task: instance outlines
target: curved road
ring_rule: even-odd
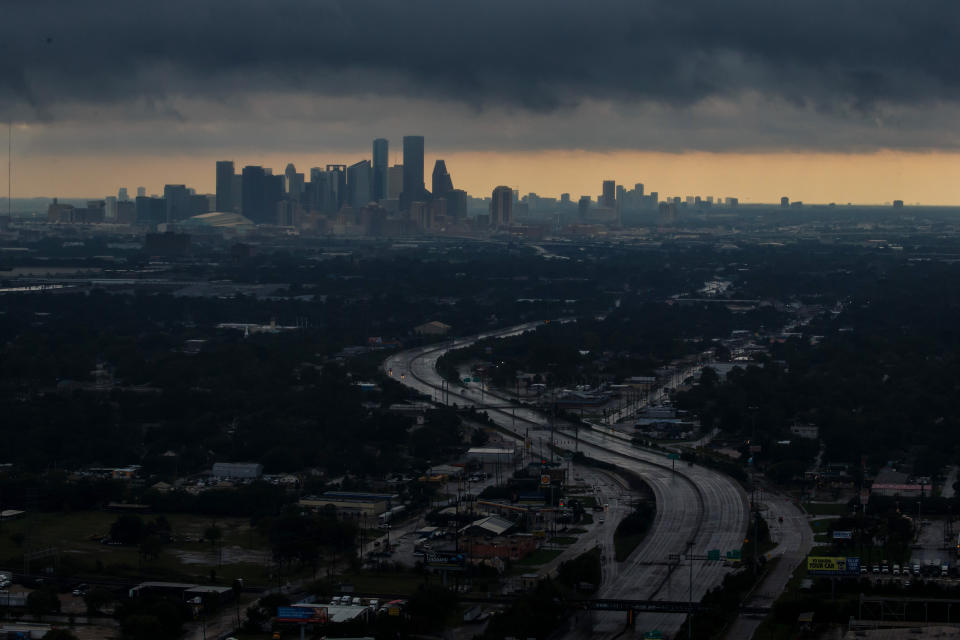
[[[704,557],[710,549],[728,550],[739,549],[746,532],[748,512],[747,499],[741,487],[727,476],[703,467],[678,464],[675,472],[662,453],[636,448],[620,434],[600,428],[578,430],[579,449],[592,458],[608,462],[624,470],[638,474],[650,485],[657,502],[656,517],[642,545],[623,563],[605,563],[604,583],[599,595],[608,598],[685,600],[690,592],[690,567],[685,555],[691,541],[690,554]],[[384,370],[407,386],[426,394],[462,406],[481,405],[481,391],[449,389],[445,398],[441,378],[436,370],[437,360],[450,349],[465,347],[479,339],[515,335],[539,326],[540,321],[393,354],[383,363]],[[545,430],[549,419],[529,407],[498,408],[511,402],[495,393],[485,392],[483,402],[498,406],[485,408],[493,422],[523,438],[529,429],[533,449],[549,447],[551,434]],[[692,598],[698,602],[708,590],[718,585],[728,570],[720,563],[694,559]],[[636,633],[656,629],[671,634],[678,630],[684,619],[683,615],[647,613],[637,616]],[[598,614],[593,634],[612,635],[623,629],[624,614]],[[679,566],[670,567],[669,558],[678,554],[684,557]],[[557,430],[573,427],[556,422]],[[563,437],[567,439],[573,434],[564,432]]]

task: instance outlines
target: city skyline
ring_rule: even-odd
[[[388,133],[396,159],[404,133],[420,132],[430,140],[427,162],[444,157],[468,192],[488,192],[500,184],[545,194],[592,193],[595,179],[657,181],[670,193],[714,193],[726,186],[745,202],[774,201],[782,194],[812,202],[884,202],[894,199],[931,204],[960,204],[953,174],[960,165],[960,138],[954,129],[960,110],[960,78],[951,62],[959,51],[948,29],[960,19],[957,5],[937,0],[917,11],[893,0],[843,7],[825,1],[772,5],[755,0],[738,0],[721,6],[698,0],[681,12],[665,0],[627,4],[604,0],[589,6],[567,1],[518,5],[504,0],[452,5],[435,0],[403,6],[381,0],[311,3],[282,0],[270,8],[258,2],[212,0],[205,12],[182,0],[132,11],[117,1],[62,6],[51,16],[42,3],[18,5],[0,25],[4,54],[0,69],[0,120],[15,123],[15,195],[89,196],[136,182],[192,182],[209,191],[212,179],[190,162],[234,158],[239,164],[306,165],[369,160],[370,140]],[[577,159],[598,168],[598,175],[575,178]],[[78,41],[77,33],[97,33],[109,25],[111,37]],[[180,175],[170,175],[161,164],[179,164]],[[736,172],[755,172],[753,182],[739,179]],[[144,166],[138,181],[127,169]],[[428,27],[431,38],[410,37]]]
[[[960,185],[951,181],[955,165],[960,167],[960,155],[933,153],[880,152],[864,155],[834,154],[721,154],[697,152],[678,154],[570,151],[566,152],[448,152],[433,149],[428,135],[423,169],[430,172],[436,160],[444,159],[458,187],[477,197],[488,197],[497,185],[509,186],[523,195],[532,192],[551,198],[567,192],[576,200],[580,195],[599,196],[603,179],[629,185],[638,181],[657,186],[662,197],[695,195],[739,198],[742,203],[776,204],[784,196],[810,203],[886,204],[895,200],[931,206],[960,206]],[[88,158],[67,156],[55,159],[19,157],[14,146],[13,197],[93,198],[116,193],[119,188],[145,186],[148,193],[162,194],[164,184],[186,184],[203,193],[216,193],[215,163],[228,159],[222,156],[123,159],[114,165],[90,163]],[[236,168],[253,165],[271,168],[278,174],[291,162],[302,171],[332,163],[351,165],[373,157],[368,151],[303,154],[261,153],[231,156]],[[402,144],[393,143],[387,166],[402,164]],[[58,169],[51,174],[50,163]]]

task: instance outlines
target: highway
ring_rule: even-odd
[[[746,531],[748,512],[747,498],[740,486],[727,476],[703,467],[678,464],[675,472],[663,453],[636,448],[620,434],[611,430],[593,428],[578,430],[579,449],[592,458],[608,462],[624,470],[639,475],[650,485],[657,502],[656,516],[643,544],[623,563],[605,561],[605,578],[599,596],[610,598],[677,600],[689,597],[691,567],[685,559],[676,564],[677,556],[687,557],[688,550],[694,556],[706,556],[708,550],[718,549],[722,552],[740,548]],[[383,364],[384,370],[407,386],[434,398],[463,406],[481,405],[481,390],[471,388],[460,391],[455,387],[443,394],[444,385],[436,369],[436,362],[447,350],[466,346],[481,338],[514,335],[534,328],[542,323],[536,322],[411,350],[392,355]],[[547,429],[549,419],[530,407],[499,408],[510,400],[486,391],[482,403],[498,405],[485,408],[492,421],[522,438],[529,431],[534,449],[548,450],[552,435]],[[718,585],[728,570],[722,563],[694,559],[692,569],[692,598],[698,602],[708,590]],[[645,613],[637,616],[636,633],[657,629],[672,635],[679,629],[685,617],[677,614]],[[592,635],[613,636],[623,629],[624,614],[596,614]],[[573,427],[557,422],[558,430]],[[562,438],[568,440],[573,433],[564,431]],[[606,555],[612,556],[612,550],[604,549]]]

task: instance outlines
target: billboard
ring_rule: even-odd
[[[446,551],[427,551],[425,558],[425,564],[429,569],[448,571],[462,571],[465,569],[466,559],[463,553]]]
[[[834,540],[853,540],[853,531],[848,531],[834,530],[832,536]]]
[[[318,623],[322,624],[328,621],[327,609],[325,606],[301,605],[300,606],[278,607],[276,619],[277,622],[288,622],[305,624],[310,623]]]
[[[807,572],[811,575],[837,577],[848,576],[860,576],[860,558],[811,556],[807,558]]]

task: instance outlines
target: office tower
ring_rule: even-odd
[[[242,175],[235,173],[232,178],[231,183],[230,195],[231,212],[240,213],[242,205]]]
[[[591,199],[589,195],[584,195],[579,198],[578,205],[578,215],[581,221],[586,219],[589,213],[591,203]]]
[[[166,215],[165,210],[165,201],[161,198],[148,197],[144,195],[138,195],[135,201],[135,216],[136,224],[154,228],[165,220]],[[145,194],[145,189],[141,187],[138,191],[143,190]]]
[[[347,200],[352,207],[356,209],[363,207],[370,203],[371,199],[371,191],[372,168],[369,160],[363,160],[347,168],[347,187],[348,195]]]
[[[291,191],[296,179],[296,170],[293,163],[288,163],[285,169],[284,174],[283,191],[284,195],[291,196]]]
[[[388,156],[389,144],[387,139],[380,138],[373,140],[373,166],[372,189],[372,199],[379,202],[380,200],[387,199],[389,195],[389,185]]]
[[[117,205],[118,199],[114,196],[107,196],[104,201],[105,204],[104,209],[104,220],[107,222],[114,222],[117,217]]]
[[[429,198],[425,188],[424,177],[424,136],[403,136],[403,190],[400,196],[400,210],[408,210],[411,202],[425,201]]]
[[[466,218],[467,210],[467,194],[465,190],[459,189],[452,189],[443,195],[446,202],[446,215],[454,221],[459,221]]]
[[[123,188],[119,188],[118,193],[118,201],[123,202],[129,201],[128,190],[124,186]]]
[[[567,205],[571,202],[569,193],[563,193],[561,194],[560,195],[560,203],[563,205]]]
[[[117,217],[116,221],[118,224],[131,225],[136,222],[136,213],[135,204],[127,198],[126,200],[118,201],[117,206]]]
[[[164,185],[164,196],[165,204],[166,222],[169,223],[180,221],[190,217],[190,205],[189,201],[190,195],[188,190],[185,185]]]
[[[780,207],[785,208],[789,207],[790,203],[789,197],[783,196],[785,197],[781,197],[780,202]]]
[[[244,166],[241,173],[241,214],[256,224],[263,224],[267,218],[266,203],[266,173],[261,166]]]
[[[233,177],[235,173],[234,163],[231,161],[216,161],[216,210],[219,212],[233,212],[235,204],[233,198]]]
[[[146,196],[146,192],[145,187],[140,186],[138,187],[137,188],[137,197],[144,197]]]
[[[277,203],[281,202],[284,198],[284,188],[285,176],[281,174],[277,175],[269,174],[265,175],[264,191],[265,195],[263,224],[276,224],[277,212]]]
[[[404,169],[403,165],[394,165],[388,169],[388,199],[395,200],[399,199],[402,192],[404,181]]]
[[[439,197],[453,190],[453,186],[452,179],[446,168],[444,159],[436,160],[432,175],[432,194],[434,198]]]
[[[498,186],[493,191],[490,206],[490,223],[491,227],[495,227],[508,226],[511,222],[512,218],[513,196],[513,191],[510,187],[504,186]]]
[[[607,208],[614,209],[616,205],[616,182],[613,180],[604,180],[602,183],[602,192],[600,206]]]
[[[329,195],[333,198],[331,204],[334,213],[338,212],[344,205],[347,200],[347,192],[346,185],[347,181],[346,172],[347,166],[338,164],[328,164],[326,167],[326,172],[329,176],[331,190]]]
[[[644,195],[644,191],[645,187],[643,183],[636,183],[635,186],[635,192],[636,192],[638,196],[643,197]]]
[[[210,203],[210,200],[207,195],[193,193],[188,197],[188,217],[198,215],[212,211]]]

